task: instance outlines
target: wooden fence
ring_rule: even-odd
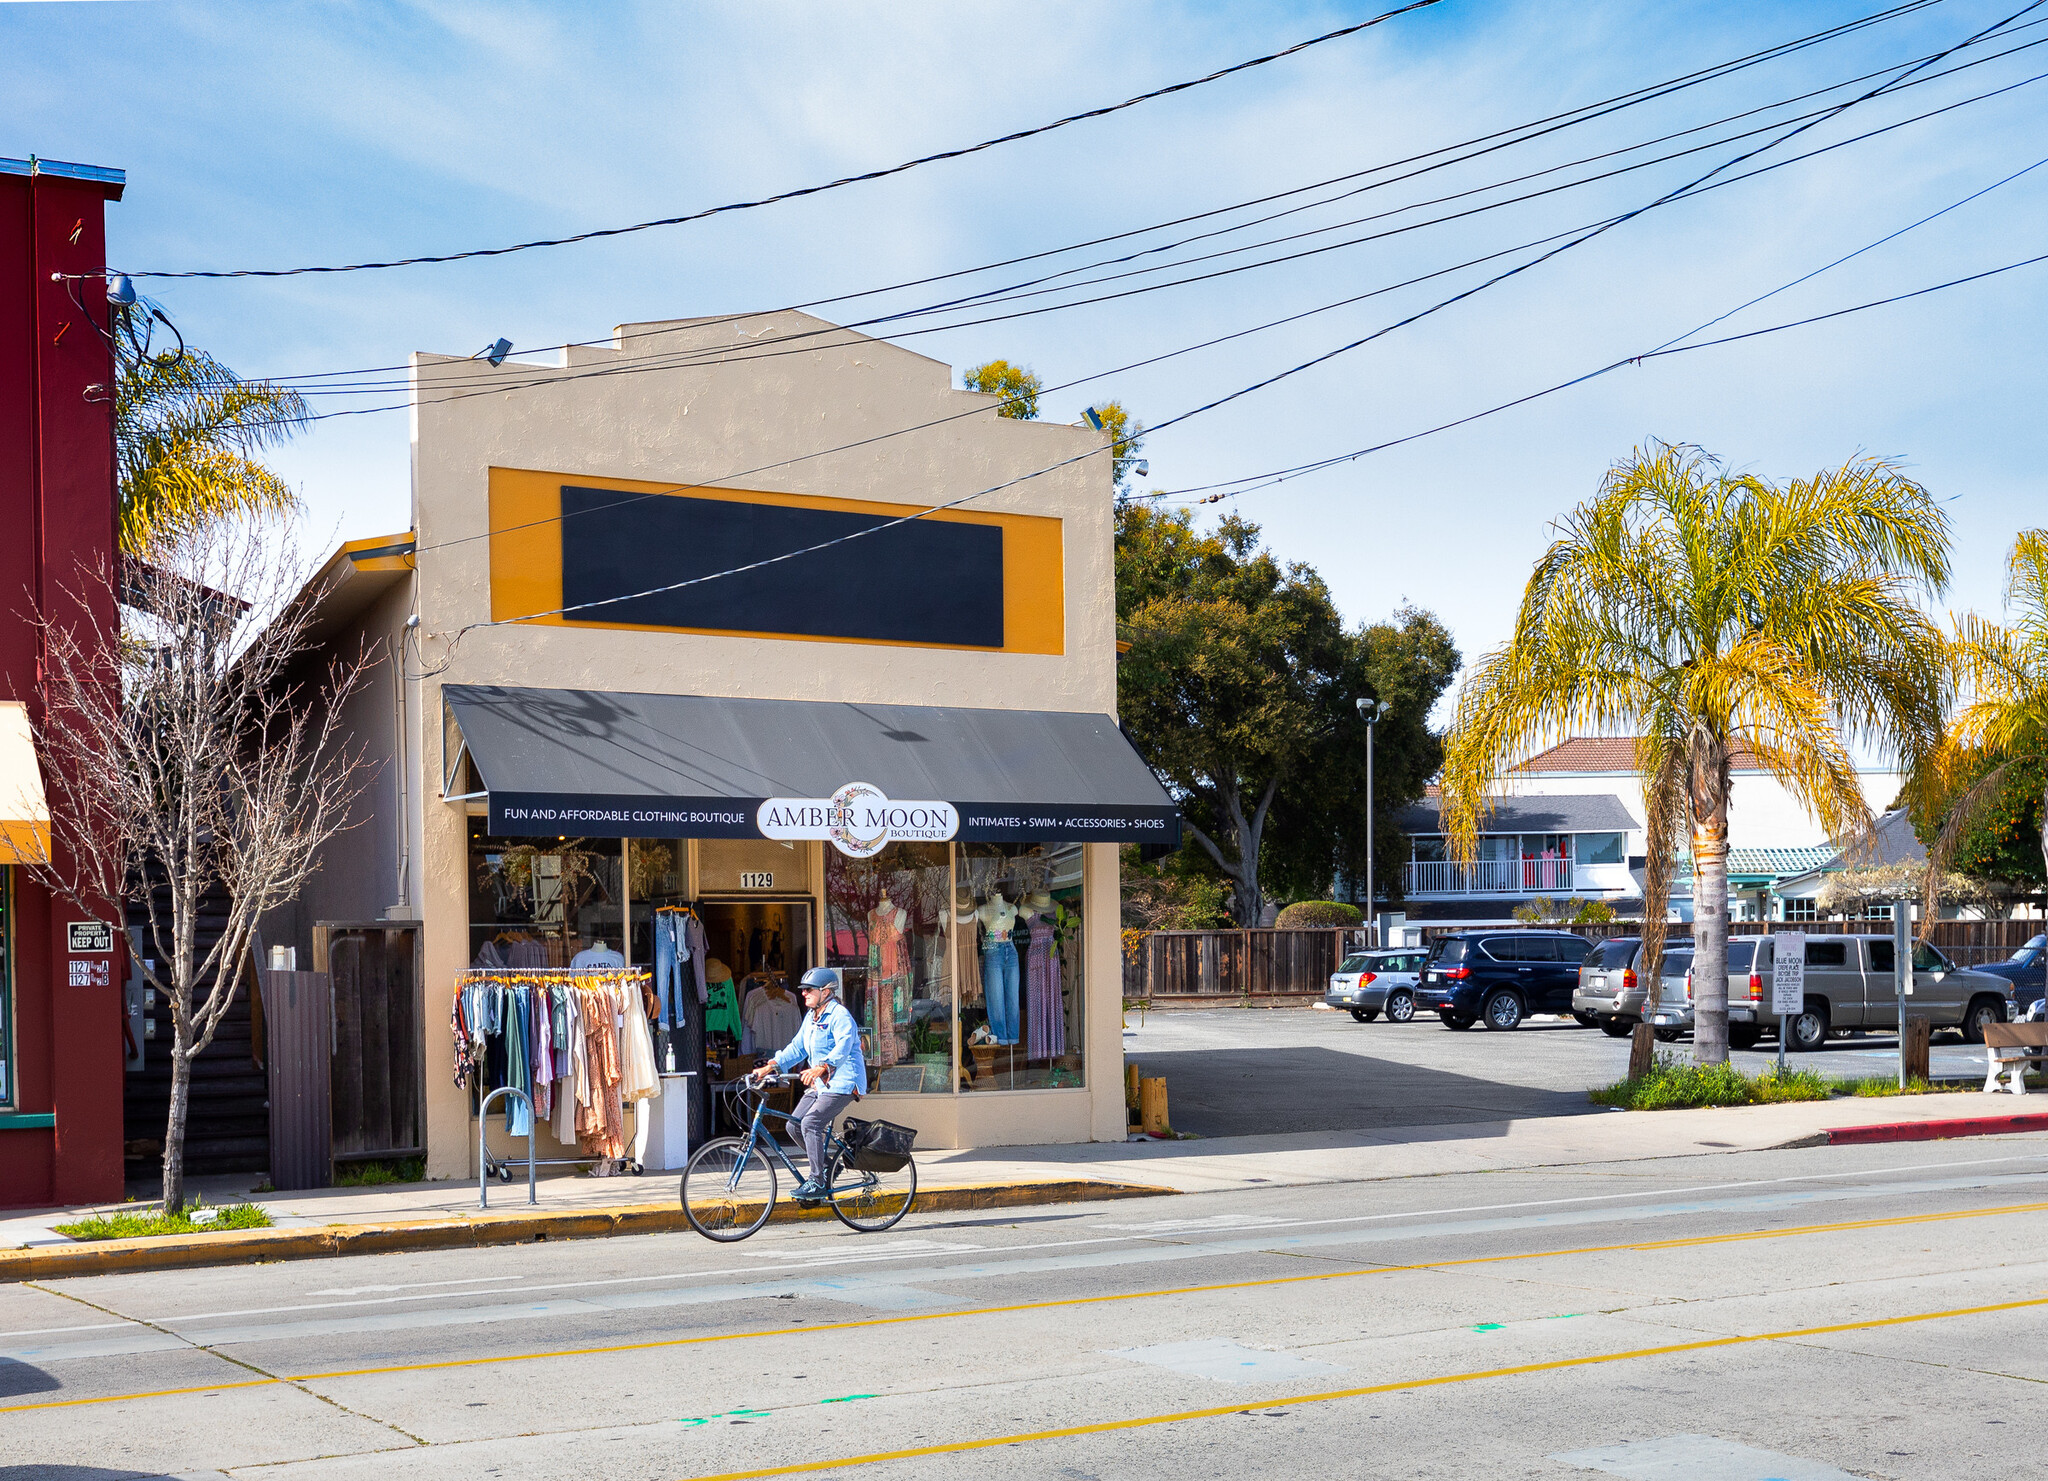
[[[1250,997],[1322,993],[1346,951],[1360,949],[1365,933],[1354,928],[1282,929],[1266,928],[1201,931],[1156,931],[1144,937],[1135,955],[1125,957],[1124,994],[1131,998]]]

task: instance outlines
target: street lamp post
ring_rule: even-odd
[[[1374,831],[1374,736],[1377,722],[1384,717],[1390,707],[1385,702],[1361,698],[1356,701],[1358,711],[1367,728],[1367,785],[1368,795],[1367,818],[1367,914],[1371,923],[1369,940],[1375,948],[1386,945],[1379,939],[1378,914],[1376,910]]]

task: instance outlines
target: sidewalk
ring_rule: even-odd
[[[1623,1112],[1341,1132],[1292,1133],[1169,1142],[1114,1143],[920,1152],[918,1212],[1001,1207],[1624,1161],[1813,1144],[1844,1128],[1892,1127],[1887,1138],[1938,1135],[1946,1122],[1959,1134],[1982,1134],[1985,1117],[2048,1116],[2048,1099],[1961,1093],[1666,1112]],[[63,1240],[51,1227],[104,1209],[45,1210],[0,1220],[0,1280],[148,1268],[686,1229],[676,1197],[679,1173],[650,1173],[638,1178],[542,1177],[537,1207],[528,1205],[523,1177],[491,1184],[489,1212],[479,1212],[474,1180],[251,1195],[252,1175],[196,1179],[195,1187],[209,1204],[248,1200],[264,1207],[278,1226],[272,1230],[85,1243]],[[784,1203],[776,1218],[831,1216]]]

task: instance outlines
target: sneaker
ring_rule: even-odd
[[[792,1196],[800,1203],[814,1204],[825,1200],[828,1196],[828,1188],[813,1179],[805,1179],[794,1191]]]

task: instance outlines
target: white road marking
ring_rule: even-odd
[[[1282,1352],[1246,1347],[1232,1340],[1211,1338],[1108,1351],[1108,1355],[1163,1368],[1182,1374],[1230,1384],[1281,1383],[1339,1374],[1347,1370],[1335,1364]]]
[[[1551,1456],[1552,1460],[1584,1469],[1602,1471],[1634,1481],[1857,1481],[1853,1474],[1824,1463],[1755,1448],[1712,1436],[1678,1435],[1663,1438],[1620,1443]]]
[[[1633,1189],[1604,1194],[1436,1209],[1404,1210],[1368,1215],[1277,1221],[1263,1228],[1310,1227],[1569,1206],[1636,1198],[1653,1198],[1786,1185],[2048,1160],[2048,1154],[2024,1155],[1736,1181],[1683,1188]],[[454,1293],[436,1291],[356,1300],[303,1303],[133,1319],[166,1324],[363,1307],[442,1299]],[[759,1274],[758,1265],[554,1282],[542,1282],[460,1294],[474,1296],[594,1289],[630,1284]],[[1132,1242],[1143,1235],[1113,1234],[1096,1238],[1048,1241],[1005,1247],[1007,1253]],[[95,1330],[117,1324],[97,1323],[70,1327],[0,1331],[0,1338]],[[843,1260],[858,1264],[868,1257],[852,1252],[807,1262],[806,1269]],[[870,1257],[878,1261],[917,1258],[917,1252]],[[757,1253],[787,1257],[786,1247]],[[754,1258],[757,1252],[745,1251],[744,1256]]]
[[[370,1285],[319,1290],[310,1294],[317,1295],[349,1296],[370,1293],[385,1293],[457,1285],[487,1284],[504,1280],[504,1276],[481,1277],[397,1284]]]

